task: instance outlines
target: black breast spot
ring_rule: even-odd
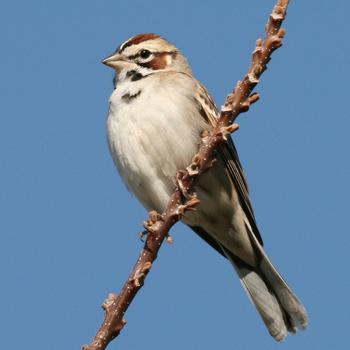
[[[141,91],[140,89],[137,93],[133,94],[127,93],[125,94],[121,97],[124,102],[129,103],[135,99],[139,96],[140,96],[141,92]]]

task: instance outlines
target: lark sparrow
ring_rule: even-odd
[[[163,211],[175,187],[175,175],[177,170],[186,168],[197,151],[203,130],[211,130],[218,116],[217,108],[205,88],[194,78],[186,59],[176,47],[158,35],[154,34],[141,34],[131,38],[118,47],[115,53],[103,60],[103,63],[115,69],[117,73],[116,87],[110,98],[107,126],[110,151],[121,176],[129,189],[133,192],[147,210]],[[308,318],[304,307],[270,261],[263,248],[263,243],[256,222],[249,196],[246,180],[233,142],[230,138],[227,143],[219,148],[216,155],[217,161],[209,171],[203,174],[195,187],[200,203],[196,211],[186,214],[182,220],[202,238],[232,263],[242,283],[271,335],[279,342],[289,333],[307,327]]]

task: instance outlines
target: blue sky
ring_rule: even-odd
[[[206,86],[219,105],[247,68],[255,40],[261,35],[274,0],[188,2],[184,1],[46,1],[34,0],[3,2],[0,17],[1,42],[0,87],[0,161],[1,167],[0,220],[0,325],[3,349],[76,349],[90,341],[102,319],[101,303],[110,291],[118,291],[129,272],[142,245],[137,235],[146,216],[145,211],[125,189],[109,156],[105,134],[105,124],[113,73],[99,62],[128,37],[141,32],[159,32],[178,46],[189,59],[195,74]],[[348,326],[350,322],[348,255],[350,242],[349,227],[349,138],[350,118],[348,107],[349,56],[348,1],[292,1],[285,25],[287,32],[285,44],[274,56],[258,88],[262,98],[250,111],[239,118],[240,129],[234,136],[249,182],[256,215],[269,255],[287,280],[306,305],[310,315],[310,328],[278,345],[270,337],[244,292],[230,265],[181,223],[173,229],[174,245],[164,245],[149,277],[126,316],[128,322],[119,339],[110,345],[109,349],[135,349],[142,346],[157,349],[254,349],[335,349],[348,347]]]

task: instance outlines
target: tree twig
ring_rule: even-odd
[[[259,95],[252,92],[266,68],[271,56],[272,52],[282,45],[282,41],[286,31],[280,27],[285,17],[289,0],[278,0],[265,27],[266,36],[264,40],[258,39],[252,55],[252,63],[242,81],[238,81],[236,86],[226,99],[215,127],[210,134],[203,135],[201,145],[198,152],[193,158],[186,170],[177,171],[176,178],[178,186],[170,198],[165,212],[161,215],[153,211],[149,213],[149,218],[144,224],[147,236],[144,246],[132,271],[119,294],[110,294],[102,306],[105,312],[104,321],[90,345],[83,346],[83,350],[103,350],[120,332],[126,323],[124,315],[133,299],[141,287],[150,269],[165,238],[168,237],[170,228],[179,221],[184,213],[189,210],[193,210],[200,201],[193,195],[187,195],[200,175],[212,166],[214,150],[227,140],[227,135],[237,130],[239,125],[233,123],[239,114],[247,111],[251,105],[259,99]]]

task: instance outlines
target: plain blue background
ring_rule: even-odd
[[[275,1],[129,1],[34,1],[2,1],[0,20],[1,41],[0,76],[0,160],[1,164],[0,221],[0,332],[2,349],[79,349],[82,344],[90,342],[102,319],[101,303],[110,291],[118,291],[129,272],[142,245],[137,237],[147,213],[126,190],[113,165],[106,146],[105,123],[113,72],[99,62],[128,37],[141,32],[159,32],[178,46],[189,59],[195,74],[205,85],[220,106],[229,91],[246,71],[256,39],[263,35],[263,28]],[[306,305],[310,315],[310,328],[278,345],[271,339],[245,294],[230,265],[181,223],[173,229],[174,245],[164,245],[145,285],[126,315],[128,322],[120,337],[110,345],[110,349],[238,349],[343,349],[347,347],[350,320],[348,255],[349,249],[349,139],[350,117],[348,110],[349,55],[348,1],[292,1],[285,25],[287,32],[284,46],[276,52],[257,90],[261,93],[261,101],[238,119],[241,128],[234,136],[250,185],[252,198],[266,248],[273,261]]]

